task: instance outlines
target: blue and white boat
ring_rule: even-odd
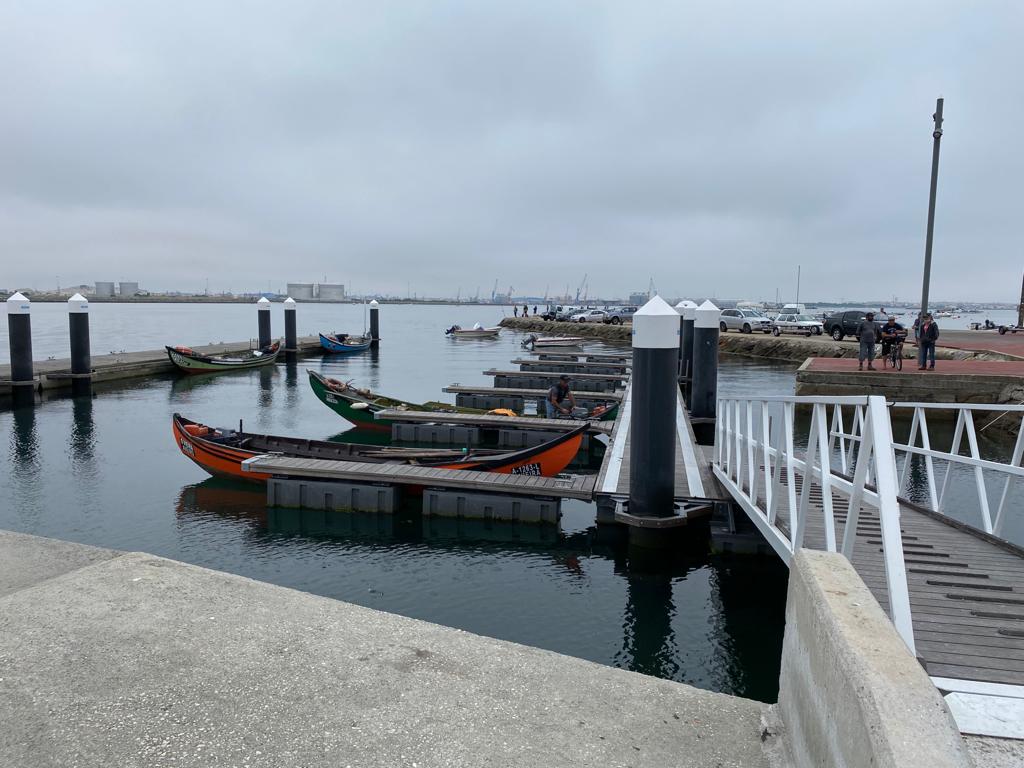
[[[327,334],[319,333],[320,344],[327,352],[334,353],[349,354],[362,352],[369,348],[371,343],[371,339],[365,336],[353,336],[346,334]]]

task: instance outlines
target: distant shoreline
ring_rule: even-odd
[[[228,296],[173,296],[147,295],[149,296],[125,297],[116,296],[108,297],[85,296],[90,303],[139,304],[252,304],[259,300],[257,296],[232,297]],[[419,299],[375,299],[380,304],[401,304],[508,307],[517,306],[513,304],[493,304],[489,302],[458,302],[442,299],[429,300]],[[33,303],[66,303],[71,296],[51,294],[34,294],[27,297]],[[369,301],[347,299],[339,300],[295,299],[298,304],[353,304],[360,305]],[[283,303],[284,299],[267,297],[270,302],[278,304]],[[0,301],[5,301],[12,293],[0,293]]]

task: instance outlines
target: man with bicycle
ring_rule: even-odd
[[[907,336],[907,332],[905,328],[896,321],[894,317],[889,316],[887,321],[881,328],[882,350],[882,356],[883,360],[887,360],[892,351],[894,346],[898,348],[902,345]]]

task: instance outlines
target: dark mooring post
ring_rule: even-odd
[[[674,477],[676,438],[676,415],[679,345],[679,314],[659,296],[655,296],[636,312],[633,319],[633,373],[631,381],[629,514],[635,517],[668,517],[674,514]]]
[[[285,352],[289,355],[293,355],[298,352],[297,337],[297,326],[296,303],[293,298],[288,297],[284,302]]]
[[[692,380],[693,338],[696,303],[689,300],[682,300],[675,307],[680,316],[679,379],[679,387],[688,409],[690,405],[690,395]]]
[[[31,335],[31,324],[30,317],[31,303],[20,291],[7,298],[6,305],[8,319],[11,368],[11,380],[16,387],[23,387],[31,391],[34,381]]]
[[[272,343],[271,338],[271,316],[270,312],[271,308],[269,300],[265,297],[261,297],[257,302],[258,326],[258,345],[261,350]]]
[[[369,325],[371,344],[371,348],[375,349],[379,347],[380,340],[379,329],[379,304],[377,300],[370,301],[369,318]]]
[[[714,440],[717,399],[717,387],[720,309],[708,300],[695,310],[693,349],[693,368],[690,413],[694,421],[693,426],[696,438],[701,445],[712,445]]]
[[[71,354],[72,391],[75,395],[88,394],[91,390],[91,356],[89,326],[89,304],[87,299],[77,292],[68,301],[70,350]]]
[[[921,317],[928,312],[929,294],[934,224],[936,201],[938,169],[941,137],[943,133],[942,129],[943,117],[943,98],[938,98],[936,105],[936,110],[933,116],[934,123],[933,134],[933,150],[928,213],[926,237],[921,309]]]

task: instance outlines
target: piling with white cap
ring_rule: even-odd
[[[271,329],[270,302],[264,295],[257,301],[258,319],[258,344],[260,349],[270,346],[271,342]]]
[[[379,347],[380,338],[379,331],[379,302],[373,299],[370,303],[369,315],[370,343],[371,348],[375,349]]]
[[[634,314],[632,337],[633,356],[631,385],[629,514],[636,517],[668,517],[674,514],[674,478],[676,439],[676,414],[679,337],[679,314],[657,294]]]
[[[688,409],[689,409],[692,379],[693,341],[694,324],[696,315],[697,304],[689,300],[682,300],[675,307],[680,316],[679,374],[680,388]]]
[[[717,401],[717,384],[720,320],[721,310],[709,300],[698,307],[695,311],[690,412],[694,419],[704,419],[708,421],[694,423],[694,431],[699,443],[703,445],[713,444]]]
[[[11,368],[11,380],[14,385],[28,385],[33,383],[34,374],[33,367],[30,317],[31,303],[21,292],[16,292],[6,300],[6,307],[8,319]]]
[[[296,303],[294,299],[289,296],[284,302],[285,349],[286,354],[292,354],[298,351],[297,341],[296,308]]]
[[[89,324],[89,303],[87,299],[77,292],[67,302],[69,317],[69,332],[71,359],[71,373],[77,376],[87,376],[91,374],[91,358]]]

